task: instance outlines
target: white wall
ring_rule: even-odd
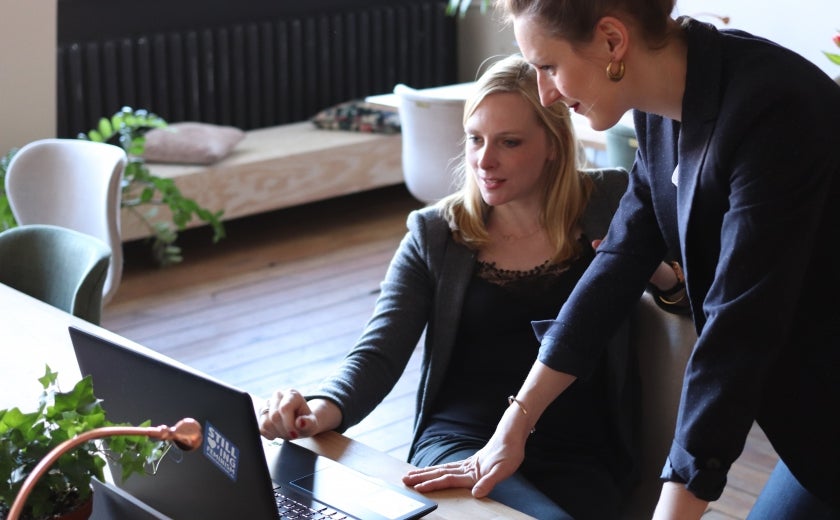
[[[825,57],[822,51],[840,53],[840,49],[833,44],[832,38],[840,28],[840,0],[677,0],[677,14],[688,15],[723,26],[713,18],[699,15],[699,13],[714,13],[718,15],[731,17],[728,27],[741,29],[765,37],[793,50],[810,60],[832,77],[840,76],[840,66],[834,64]]]
[[[823,55],[822,51],[840,53],[840,49],[833,44],[832,38],[840,28],[840,0],[678,0],[675,15],[695,15],[699,19],[723,27],[715,18],[700,13],[710,13],[730,17],[729,27],[742,29],[775,41],[805,56],[832,77],[840,76],[840,66],[833,64]],[[473,5],[465,18],[458,20],[459,42],[459,81],[475,80],[477,68],[486,57],[515,52],[516,47],[512,32],[509,28],[502,30],[492,14],[481,15],[477,5]]]
[[[9,149],[19,147],[33,140],[56,136],[56,66],[57,26],[56,22],[57,0],[0,0],[0,154],[5,154]]]
[[[486,59],[496,56],[505,56],[518,51],[512,29],[508,26],[503,26],[491,12],[482,15],[478,6],[474,0],[466,16],[457,20],[458,28],[458,82],[475,81],[484,69],[480,67]]]

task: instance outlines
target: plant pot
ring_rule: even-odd
[[[92,514],[93,506],[93,493],[91,493],[87,500],[79,504],[74,510],[58,515],[54,516],[52,520],[88,520]]]

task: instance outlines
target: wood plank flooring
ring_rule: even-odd
[[[370,314],[389,261],[405,231],[405,218],[410,210],[420,207],[401,185],[228,222],[228,238],[215,245],[210,243],[210,231],[201,227],[181,234],[184,262],[161,270],[149,264],[143,242],[126,243],[124,276],[116,296],[103,312],[102,326],[261,397],[278,388],[294,387],[306,391],[335,366],[356,340]],[[407,454],[413,415],[415,390],[419,376],[419,352],[415,354],[402,379],[376,411],[347,433],[352,437],[403,460]],[[744,519],[777,459],[774,451],[758,428],[753,428],[744,453],[732,470],[724,496],[711,507],[704,518],[719,520]]]

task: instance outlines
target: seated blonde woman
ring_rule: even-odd
[[[433,205],[409,214],[408,231],[390,265],[372,317],[360,339],[333,374],[307,396],[294,389],[275,392],[260,420],[264,437],[293,439],[329,430],[343,431],[366,417],[395,386],[425,329],[424,355],[409,462],[421,467],[465,458],[486,444],[507,407],[520,405],[508,398],[521,385],[536,357],[539,346],[532,323],[553,319],[595,254],[591,243],[603,237],[628,182],[625,170],[579,171],[577,147],[566,106],[541,107],[534,70],[517,55],[496,62],[479,80],[464,110],[465,143],[460,190]],[[517,473],[493,490],[492,498],[538,518],[614,519],[634,470],[631,444],[635,378],[628,358],[626,330],[615,336],[593,377],[575,382],[543,415],[529,439],[525,461]]]

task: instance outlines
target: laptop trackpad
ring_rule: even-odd
[[[394,489],[391,489],[381,482],[370,480],[362,474],[337,466],[331,466],[290,482],[295,486],[314,496],[316,500],[320,497],[334,508],[357,514],[362,507],[370,513],[359,516],[365,518],[394,520],[414,517],[419,511],[425,508],[426,504]]]

